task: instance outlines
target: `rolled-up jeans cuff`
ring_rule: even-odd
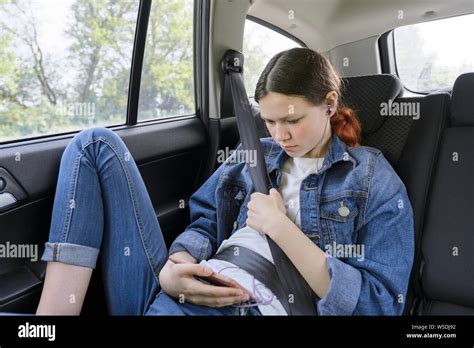
[[[47,242],[45,245],[45,249],[41,260],[48,262],[58,262],[71,265],[87,267],[90,268],[95,269],[99,252],[101,250],[92,247],[68,243],[51,243]]]

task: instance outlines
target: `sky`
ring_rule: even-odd
[[[67,21],[67,16],[70,12],[70,8],[74,0],[40,0],[42,1],[35,0],[33,6],[37,8],[35,14],[42,24],[44,23],[43,28],[42,43],[48,52],[59,52],[63,50],[65,45],[66,37],[63,33],[66,27]]]

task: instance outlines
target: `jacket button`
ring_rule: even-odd
[[[236,220],[233,225],[233,228],[236,229],[238,225]]]
[[[345,217],[346,217],[350,214],[350,210],[345,206],[343,201],[340,202],[340,207],[338,208],[338,212],[340,216]]]

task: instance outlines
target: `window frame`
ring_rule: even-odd
[[[133,49],[129,84],[126,119],[125,124],[129,126],[137,124],[139,100],[142,69],[143,65],[147,33],[148,26],[151,8],[152,0],[140,0],[137,22],[135,33],[134,47]]]
[[[431,93],[425,92],[413,91],[406,87],[399,75],[395,51],[394,30],[397,28],[394,28],[384,33],[379,37],[378,42],[378,48],[381,65],[381,73],[395,75],[399,79],[402,84],[404,90],[416,96],[425,96]]]

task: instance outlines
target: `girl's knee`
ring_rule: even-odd
[[[66,158],[75,157],[77,153],[83,153],[90,145],[100,141],[103,143],[105,143],[116,151],[123,152],[128,152],[125,145],[120,137],[113,131],[107,128],[103,127],[94,127],[83,130],[76,134],[72,140],[67,146],[63,154],[62,159]]]
[[[99,139],[97,138],[115,139],[119,136],[114,132],[106,127],[92,127],[94,128],[90,128],[83,130],[76,135],[75,138],[85,139],[90,140]]]
[[[76,135],[72,141],[81,146],[82,150],[86,146],[99,140],[101,140],[116,149],[126,148],[126,146],[120,137],[113,131],[107,128],[103,127],[95,127],[83,130]]]

